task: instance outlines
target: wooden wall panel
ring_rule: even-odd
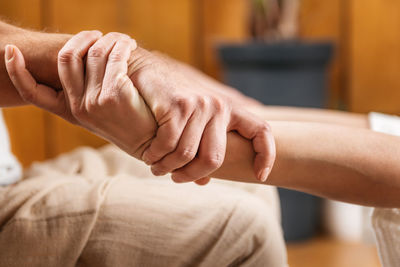
[[[350,58],[350,85],[349,92],[350,106],[352,111],[361,112],[367,112],[373,110],[384,112],[400,114],[400,34],[398,34],[400,26],[400,1],[394,0],[353,0],[351,8],[351,34],[350,47],[351,51]]]
[[[4,116],[9,132],[13,152],[24,166],[28,166],[35,161],[41,161],[46,159],[45,140],[46,135],[45,131],[44,112],[38,108],[26,106],[28,107],[8,108],[4,110]]]
[[[22,27],[26,27],[34,29],[41,29],[41,0],[14,0],[10,1],[6,0],[2,0],[0,3],[0,17],[8,22]]]
[[[342,107],[346,99],[346,91],[347,85],[346,81],[347,67],[347,62],[346,58],[348,53],[346,40],[347,34],[346,26],[344,23],[347,19],[346,7],[348,0],[331,0],[327,1],[313,0],[302,0],[301,4],[299,20],[299,35],[301,39],[314,41],[327,40],[333,42],[335,50],[330,70],[330,80],[329,84],[330,88],[329,107]]]
[[[202,44],[200,56],[201,66],[202,70],[209,75],[221,79],[220,67],[217,52],[217,48],[218,44],[226,42],[242,42],[249,39],[249,25],[248,21],[249,17],[249,0],[203,0],[200,6],[201,15],[199,15],[200,23],[199,33],[201,38],[198,39]]]
[[[150,50],[158,50],[168,54],[173,57],[180,60],[191,64],[195,64],[196,51],[194,51],[196,32],[196,1],[190,0],[170,0],[166,1],[154,0],[121,0],[118,5],[121,14],[119,29],[123,32],[127,33],[137,40],[142,46]]]

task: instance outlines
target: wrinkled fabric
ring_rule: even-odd
[[[275,189],[267,186],[214,181],[209,185],[202,187],[192,184],[175,184],[167,177],[152,177],[148,167],[112,146],[108,146],[100,150],[82,148],[47,162],[33,165],[25,174],[24,180],[0,189],[0,266],[212,266],[286,266],[286,252],[279,220],[279,207]]]

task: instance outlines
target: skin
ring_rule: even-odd
[[[398,163],[400,156],[400,138],[367,130],[367,121],[364,115],[347,115],[342,112],[305,110],[290,108],[269,108],[255,103],[253,111],[263,117],[270,117],[274,112],[276,121],[271,122],[277,146],[277,158],[267,184],[294,189],[333,199],[364,205],[383,207],[400,207],[400,167]],[[244,182],[255,182],[252,165],[255,155],[251,142],[241,137],[236,133],[228,133],[226,156],[223,165],[211,175],[218,178]],[[8,49],[6,55],[6,65],[11,78],[19,92],[24,95],[39,88],[36,82],[25,68],[23,56],[15,46],[13,51]],[[132,113],[136,113],[138,125],[145,126],[144,132],[154,131],[155,120],[148,107],[133,105]],[[113,88],[119,92],[134,90],[129,96],[131,101],[120,101],[120,105],[131,105],[131,102],[137,103],[143,101],[131,82],[124,82]],[[60,77],[63,84],[73,78],[85,75],[87,80],[97,72],[87,68],[84,75],[82,66],[66,74],[59,65]],[[67,103],[80,103],[81,95],[97,88],[85,88],[77,94],[83,87],[71,87],[65,86]],[[127,60],[126,55],[110,66],[110,61],[102,62],[104,69],[115,68],[116,77],[123,77],[127,75]],[[98,105],[95,113],[112,113],[115,121],[123,120],[127,114],[111,106]],[[90,112],[78,113],[78,120],[87,126],[98,125],[97,120],[102,120],[102,117]],[[187,74],[200,79],[202,84],[217,85],[214,81],[204,78],[195,71],[185,66]],[[59,101],[55,98],[48,98],[44,97],[34,98],[33,104],[43,106],[43,102]],[[124,51],[127,53],[133,48],[126,42]],[[239,95],[235,101],[251,101]],[[124,98],[127,93],[118,93],[114,98]],[[302,122],[278,120],[289,117]],[[107,72],[99,80],[105,81]],[[74,104],[66,104],[71,108]],[[227,90],[221,87],[217,90]],[[73,65],[71,61],[66,65]]]
[[[152,168],[154,175],[162,175],[171,171],[173,180],[178,182],[195,181],[207,176],[220,167],[225,157],[227,132],[236,131],[243,137],[251,141],[256,155],[253,165],[256,179],[264,182],[269,174],[275,158],[275,144],[269,125],[262,119],[255,117],[234,102],[231,97],[213,90],[206,90],[198,83],[186,77],[174,69],[175,66],[158,55],[139,47],[130,52],[127,75],[150,109],[157,123],[157,130],[139,158],[151,166],[161,162],[168,162],[167,169]],[[104,36],[98,31],[80,33],[80,38],[86,42],[71,42],[71,35],[49,34],[24,30],[0,22],[0,53],[5,53],[5,44],[13,44],[21,50],[25,57],[26,67],[37,81],[55,90],[55,96],[64,99],[65,93],[59,78],[60,62],[71,63],[71,68],[82,65],[82,62],[86,62],[85,68],[90,68],[95,61],[103,62],[107,59],[112,45],[118,39],[130,39],[129,36],[117,33],[110,33]],[[0,106],[12,106],[24,104],[34,98],[38,98],[38,91],[33,91],[20,97],[7,74],[4,65],[0,63],[0,82],[2,86],[0,92]],[[117,136],[99,131],[102,126],[83,126],[116,143],[127,152],[136,149],[140,142],[132,144],[125,139],[117,140]],[[65,116],[70,122],[79,124],[75,117],[75,113],[80,111],[73,104],[70,114]],[[65,107],[59,104],[57,113],[66,111]],[[116,87],[109,80],[104,86]],[[134,128],[131,134],[139,136]],[[75,80],[71,79],[68,83],[72,86]],[[96,73],[97,77],[104,73]]]

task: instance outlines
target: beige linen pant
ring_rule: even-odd
[[[175,185],[168,177],[153,177],[146,166],[110,145],[99,150],[82,148],[48,162],[33,165],[25,174],[25,178],[17,184],[0,188],[0,266],[97,266],[266,266],[277,267],[286,266],[286,252],[279,221],[278,205],[274,187],[214,181],[208,186],[202,187],[192,184]]]

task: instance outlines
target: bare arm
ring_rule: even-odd
[[[273,106],[265,106],[214,80],[187,65],[174,61],[186,75],[202,81],[204,85],[213,90],[223,91],[258,116],[270,122],[277,143],[277,160],[267,183],[275,185],[299,190],[334,199],[367,205],[386,206],[400,206],[400,170],[398,166],[400,150],[400,138],[389,136],[368,131],[368,121],[366,115],[330,110]],[[246,141],[231,133],[228,139],[227,157],[222,167],[213,176],[222,178],[245,182],[252,182],[250,168],[252,163],[253,151]]]
[[[396,137],[361,129],[316,123],[298,122],[271,122],[277,146],[277,156],[274,168],[267,182],[269,184],[298,190],[333,199],[365,205],[389,207],[400,207],[400,169],[399,165],[400,151],[400,139]],[[244,182],[252,182],[251,172],[252,156],[252,150],[247,142],[231,133],[228,139],[227,157],[222,167],[215,173],[214,177]]]
[[[26,59],[27,68],[38,81],[56,88],[61,89],[61,85],[58,77],[57,68],[57,55],[59,51],[70,37],[70,35],[58,34],[52,34],[37,32],[26,30],[1,22],[0,23],[0,102],[0,106],[12,106],[25,104],[14,87],[8,75],[4,62],[4,53],[5,45],[10,44],[14,44],[18,46],[24,54]]]

